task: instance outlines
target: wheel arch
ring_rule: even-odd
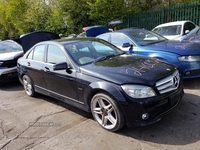
[[[29,77],[31,81],[33,86],[35,87],[34,84],[34,82],[30,75],[25,73],[21,73],[23,74],[20,74],[20,78],[23,84],[23,81],[22,80],[24,75],[25,75]]]
[[[149,53],[148,57],[153,57],[151,58],[159,59],[163,61],[165,61],[171,63],[175,63],[176,64],[178,60],[178,54],[170,52],[165,52],[157,53],[159,52],[155,52],[150,54]]]
[[[105,84],[105,81],[99,81],[101,82],[97,82],[91,83],[85,91],[84,98],[84,103],[87,104],[90,108],[90,103],[91,101],[93,96],[98,93],[102,93],[106,94],[112,98],[116,103],[122,103],[126,104],[126,101],[123,95],[120,90],[122,90],[119,85],[117,85],[107,82]]]

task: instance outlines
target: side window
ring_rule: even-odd
[[[49,45],[48,47],[47,56],[47,63],[50,63],[55,64],[61,62],[66,62],[66,58],[62,50],[57,46],[53,45]]]
[[[130,40],[126,37],[124,35],[118,34],[114,34],[112,35],[111,36],[111,43],[117,46],[121,46],[125,43],[129,43],[128,42],[130,43]]]
[[[33,49],[28,55],[27,59],[32,59],[33,57]]]
[[[33,57],[32,59],[38,61],[43,61],[44,59],[44,57],[45,45],[41,45],[37,46],[34,48]]]
[[[184,34],[186,30],[189,30],[190,31],[195,28],[195,25],[193,23],[189,22],[188,22],[184,24]]]

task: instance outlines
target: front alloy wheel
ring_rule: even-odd
[[[114,100],[109,96],[105,94],[101,93],[98,93],[92,98],[91,103],[91,110],[94,118],[101,126],[102,127],[107,130],[112,131],[116,131],[122,128],[124,124],[124,118],[121,112],[121,111]]]
[[[28,95],[32,97],[35,95],[35,92],[30,78],[26,75],[25,74],[22,78],[23,84],[25,91],[27,94]]]

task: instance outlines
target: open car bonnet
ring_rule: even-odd
[[[52,32],[42,31],[35,31],[37,32],[33,32],[25,34],[19,37],[21,38],[17,39],[12,39],[14,40],[20,44],[23,48],[24,53],[30,49],[31,47],[39,42],[51,40],[58,39],[60,39],[60,36],[57,34]]]

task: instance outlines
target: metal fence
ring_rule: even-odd
[[[145,28],[149,30],[153,29],[154,27],[160,24],[167,22],[184,20],[188,20],[192,21],[198,25],[200,25],[200,4],[197,2],[192,2],[194,3],[189,3],[176,5],[172,5],[158,9],[153,10],[139,13],[137,14],[129,15],[123,19],[123,22],[122,27],[125,28],[134,27],[138,27]]]

